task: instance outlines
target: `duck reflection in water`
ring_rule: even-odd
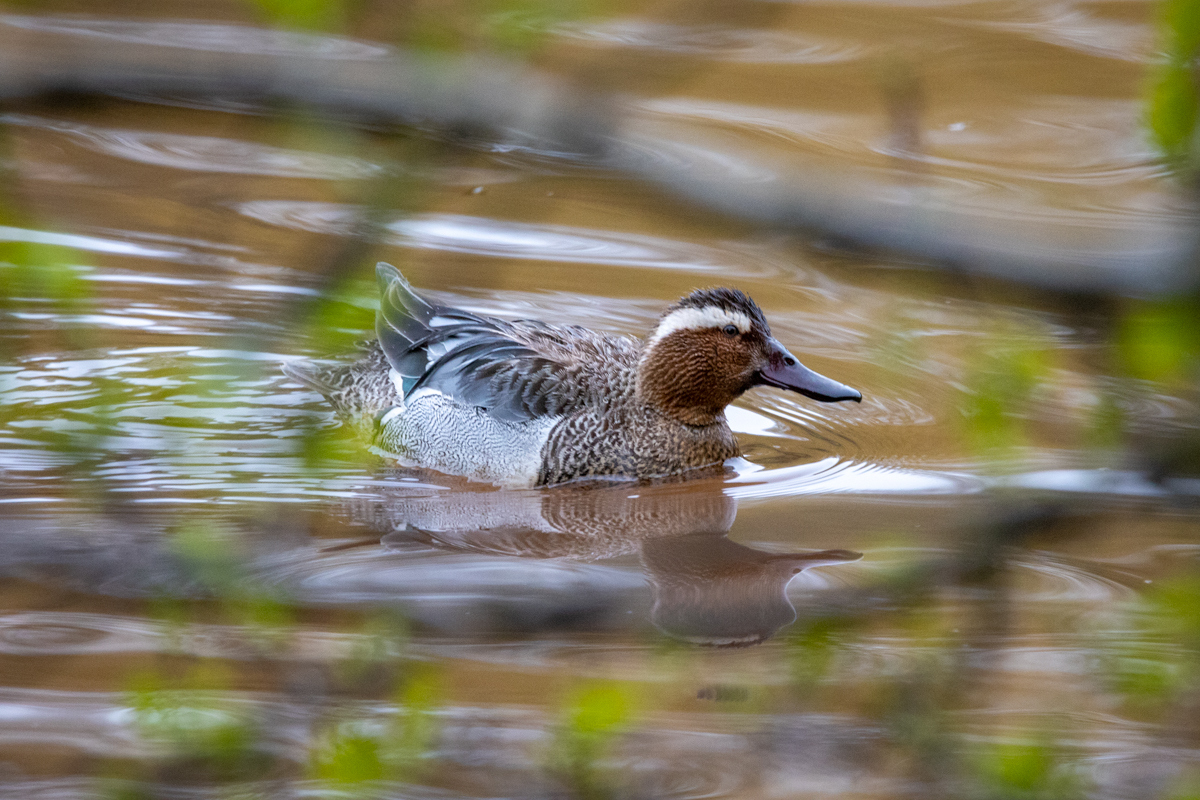
[[[393,530],[382,538],[384,546],[400,550],[418,543],[446,550],[501,556],[592,561],[639,553],[653,596],[651,620],[659,630],[677,639],[710,646],[745,646],[763,642],[797,618],[786,589],[793,578],[807,568],[857,561],[862,554],[840,549],[793,553],[770,553],[728,539],[737,511],[736,500],[723,492],[719,481],[562,487],[552,491],[459,491],[424,497],[392,497],[371,509],[374,525]]]

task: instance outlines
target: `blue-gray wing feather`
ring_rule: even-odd
[[[376,325],[380,345],[391,367],[402,377],[404,396],[424,388],[435,390],[468,405],[484,408],[497,420],[519,422],[566,413],[596,398],[595,374],[629,365],[636,356],[636,344],[630,340],[604,336],[582,328],[558,328],[534,321],[506,322],[431,303],[418,296],[397,269],[382,263],[377,268],[381,292],[381,306]]]

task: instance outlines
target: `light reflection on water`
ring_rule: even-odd
[[[702,57],[724,61],[768,64],[821,64],[851,61],[863,56],[867,50],[859,45],[822,39],[818,36],[718,26],[689,26],[657,23],[646,20],[628,19],[596,24],[564,24],[555,28],[555,35],[584,42],[632,48],[642,48],[656,52]]]
[[[423,215],[387,224],[391,245],[489,257],[543,261],[684,270],[700,274],[763,276],[746,265],[738,265],[733,260],[721,261],[718,253],[701,246],[620,232],[589,231],[560,226],[532,225],[456,215]],[[240,211],[249,217],[273,224],[316,233],[348,235],[353,231],[359,209],[327,204],[286,201],[252,201],[241,206]]]
[[[77,15],[51,16],[28,16],[5,14],[0,16],[0,24],[28,30],[42,31],[135,44],[147,44],[234,53],[248,52],[298,54],[316,57],[363,59],[387,55],[392,49],[377,44],[326,35],[311,35],[295,32],[226,24],[205,24],[192,21],[115,19]]]
[[[8,114],[0,117],[3,124],[26,126],[65,135],[87,148],[102,154],[138,163],[172,169],[321,180],[366,179],[384,176],[384,168],[358,159],[274,147],[233,139],[167,134],[151,131],[105,129],[30,116]]]

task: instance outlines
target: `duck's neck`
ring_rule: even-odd
[[[725,423],[724,409],[729,401],[714,393],[715,379],[707,365],[678,353],[671,353],[665,341],[648,347],[639,361],[636,378],[636,391],[638,399],[668,417],[690,426],[701,427]]]

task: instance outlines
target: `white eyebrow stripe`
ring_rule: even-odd
[[[681,330],[702,330],[714,328],[722,328],[732,323],[743,334],[749,332],[752,326],[750,318],[744,313],[737,311],[731,311],[715,306],[706,306],[702,308],[689,307],[677,309],[662,319],[649,341],[651,346],[671,334]]]

